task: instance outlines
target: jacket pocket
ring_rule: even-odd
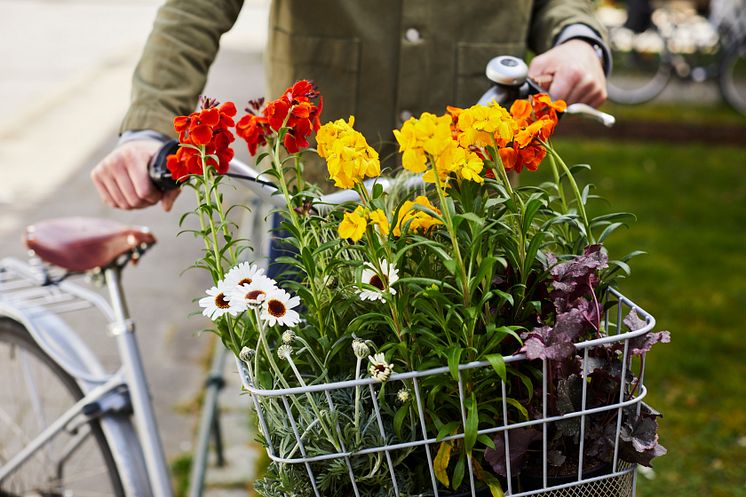
[[[492,83],[486,76],[485,71],[486,65],[492,58],[503,55],[510,55],[524,58],[526,49],[525,43],[517,42],[494,43],[490,42],[458,42],[456,48],[456,66],[455,97],[456,105],[460,107],[468,107],[477,103],[480,97],[488,90]]]
[[[286,88],[301,79],[312,80],[318,87],[324,99],[324,114],[329,118],[347,117],[356,113],[361,43],[357,38],[338,38],[293,34],[276,27],[271,32],[267,54],[269,80],[271,95],[275,97]]]

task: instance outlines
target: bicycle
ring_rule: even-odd
[[[625,8],[615,2],[603,2],[597,11],[598,17],[608,30],[610,47],[614,62],[614,68],[607,85],[609,100],[622,104],[639,104],[652,100],[662,93],[673,77],[685,83],[703,83],[716,79],[721,97],[736,111],[746,115],[746,5],[740,0],[716,0],[712,2],[710,19],[706,19],[696,13],[693,7],[683,2],[651,2],[647,1],[629,2]]]
[[[26,229],[26,243],[36,256],[29,264],[13,258],[0,259],[0,382],[4,382],[4,396],[0,398],[0,424],[11,427],[0,440],[0,497],[98,495],[171,497],[173,492],[131,317],[128,312],[122,282],[123,269],[143,256],[157,241],[148,228],[132,227],[102,219],[68,218],[41,222]],[[247,225],[260,262],[268,253],[270,235],[263,221],[268,210],[283,204],[272,183],[248,165],[233,160],[229,175],[247,180],[246,186],[253,194],[254,216]],[[103,317],[115,342],[122,366],[112,374],[105,371],[98,357],[61,316],[75,313],[91,308]],[[496,84],[482,97],[504,103],[540,90],[527,77],[526,63],[511,57],[498,57],[488,64],[487,75]],[[200,495],[207,441],[214,426],[215,402],[226,349],[218,347],[211,370],[210,383],[192,482],[198,485],[193,494]],[[161,189],[175,186],[163,163],[173,143],[167,144],[151,165],[151,177]],[[68,278],[88,274],[108,287],[109,300]],[[568,113],[584,114],[611,126],[614,118],[580,103],[568,108]],[[319,198],[318,207],[346,202],[358,197],[355,191],[343,190]],[[384,179],[378,183],[389,189],[392,183]],[[239,373],[244,370],[236,358]]]

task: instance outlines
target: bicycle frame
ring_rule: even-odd
[[[43,286],[43,280],[33,268],[15,259],[3,259],[0,263],[0,315],[7,316],[23,324],[40,347],[67,372],[76,379],[84,393],[83,397],[38,435],[22,450],[0,468],[0,483],[54,436],[71,425],[80,426],[93,419],[99,420],[118,469],[126,495],[152,495],[158,497],[172,497],[169,474],[156,423],[132,322],[129,317],[121,287],[120,268],[114,267],[106,270],[104,274],[112,305],[96,293],[68,282]],[[111,332],[115,337],[122,362],[121,368],[113,374],[107,374],[95,356],[80,338],[55,314],[83,309],[94,306],[108,319]],[[135,431],[128,417],[113,414],[126,413],[131,406],[134,413]],[[72,443],[69,449],[59,460],[64,461],[77,447],[78,443]],[[75,441],[83,441],[85,434]]]

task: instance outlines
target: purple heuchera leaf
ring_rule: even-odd
[[[658,443],[657,426],[656,416],[642,415],[634,420],[624,422],[620,431],[620,438],[621,442],[620,446],[622,458],[626,461],[639,464],[650,467],[652,459],[658,456],[666,454],[667,450],[663,446]]]
[[[569,261],[554,265],[550,270],[553,280],[553,288],[552,297],[565,302],[572,301],[588,293],[590,287],[594,286],[597,282],[596,271],[608,267],[608,258],[601,244],[587,246],[582,256],[578,256]],[[557,259],[553,256],[547,256],[549,264],[555,264]]]
[[[541,440],[542,434],[535,430],[527,428],[516,428],[509,430],[508,436],[510,457],[511,475],[516,477],[520,472],[527,459],[529,446],[536,441]],[[484,455],[485,459],[491,466],[494,472],[501,476],[507,477],[507,470],[505,456],[505,438],[503,433],[498,433],[494,439],[495,449],[487,448]]]
[[[629,350],[632,355],[641,355],[650,351],[653,346],[658,343],[670,343],[670,331],[661,331],[659,332],[649,332],[629,340]],[[623,321],[630,331],[636,331],[641,329],[648,324],[638,316],[636,310],[632,309],[629,314],[625,317]]]

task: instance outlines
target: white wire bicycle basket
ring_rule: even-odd
[[[559,415],[550,414],[547,391],[547,359],[534,361],[541,370],[541,409],[522,422],[509,421],[508,411],[510,407],[506,393],[506,382],[500,379],[488,361],[462,364],[458,367],[458,381],[454,380],[447,366],[422,371],[395,373],[383,384],[372,378],[315,384],[304,387],[267,390],[255,387],[248,368],[238,359],[237,363],[244,387],[251,397],[256,411],[260,431],[270,460],[289,469],[303,470],[308,478],[307,494],[322,497],[325,472],[333,466],[338,473],[343,470],[353,496],[361,497],[360,483],[370,476],[356,472],[356,458],[376,456],[379,460],[389,488],[393,488],[395,497],[420,496],[490,496],[489,489],[480,486],[475,461],[468,457],[462,487],[469,490],[456,492],[444,489],[438,482],[434,462],[439,444],[447,440],[459,441],[466,437],[463,432],[439,438],[425,414],[424,404],[430,393],[425,386],[439,376],[457,383],[463,426],[467,424],[463,376],[477,372],[495,375],[496,392],[501,392],[501,420],[491,427],[480,427],[477,433],[491,438],[503,436],[507,475],[500,480],[505,496],[588,497],[630,497],[635,495],[636,465],[623,460],[620,451],[623,416],[631,411],[640,416],[647,391],[643,383],[645,364],[644,353],[633,359],[631,341],[653,331],[655,319],[616,290],[610,289],[606,298],[614,303],[606,309],[603,321],[604,337],[575,344],[578,358],[582,361],[582,377],[587,380],[594,348],[612,345],[620,351],[621,369],[628,376],[635,367],[632,384],[621,381],[612,401],[603,406],[589,406],[587,397],[588,381],[582,381],[581,402],[577,408]],[[332,414],[340,408],[340,399],[353,398],[356,389],[363,389],[372,408],[369,428],[377,433],[372,443],[349,450],[342,442],[337,449],[321,453],[308,449],[310,427],[297,410],[312,396],[322,401]],[[574,422],[578,429],[577,471],[557,479],[550,473],[548,436],[559,423]],[[417,414],[411,436],[406,439],[397,438],[379,397],[382,386],[395,392],[403,385],[413,393],[412,401]],[[526,470],[521,477],[511,467],[510,435],[516,430],[530,428],[542,434],[536,458],[540,463],[532,467],[532,485],[526,485]],[[601,415],[607,420],[613,445],[611,462],[594,470],[588,470],[590,438],[593,424]],[[399,464],[402,452],[426,461],[429,474],[419,475],[420,488],[403,485]],[[623,318],[633,310],[645,321],[645,326],[634,331],[623,332]],[[505,363],[513,366],[528,360],[523,353],[505,357]],[[275,432],[292,433],[293,444],[281,443]],[[270,424],[270,412],[283,414],[282,426]],[[335,427],[340,437],[348,428],[338,416]]]

